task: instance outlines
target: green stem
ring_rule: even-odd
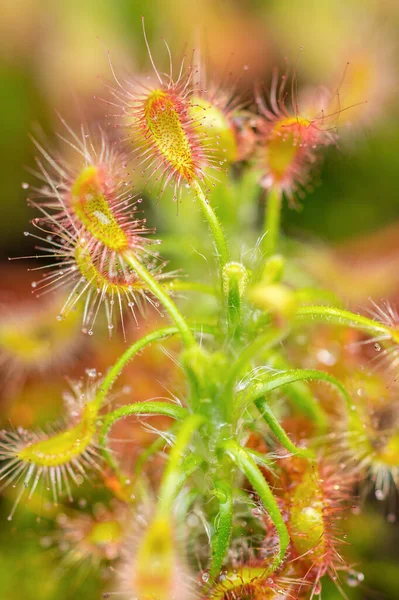
[[[215,213],[207,200],[201,187],[197,181],[193,181],[190,185],[198,201],[199,201],[202,212],[207,221],[212,234],[218,255],[221,269],[230,261],[230,254],[224,234],[220,223]]]
[[[170,417],[179,420],[184,420],[189,414],[186,409],[171,403],[155,401],[141,402],[129,405],[123,406],[107,415],[104,419],[99,438],[99,444],[106,460],[115,471],[119,472],[119,468],[113,457],[111,452],[108,448],[108,433],[113,424],[120,419],[133,415],[161,415]]]
[[[328,427],[328,420],[325,412],[316,399],[309,388],[304,382],[299,381],[286,386],[285,393],[298,410],[303,413],[314,422],[319,434],[324,434]],[[291,365],[279,354],[277,352],[270,358],[270,363],[272,367],[280,371],[286,371],[292,369]]]
[[[248,274],[247,270],[243,264],[238,262],[230,262],[222,269],[222,280],[223,292],[227,311],[228,333],[229,337],[239,339],[241,331],[241,301],[246,289],[248,280]]]
[[[143,449],[140,455],[137,459],[134,466],[134,475],[137,480],[142,471],[149,458],[155,454],[163,448],[167,443],[163,436],[159,436],[150,445]],[[165,434],[173,435],[175,427],[172,426],[170,429],[165,432]]]
[[[271,348],[282,341],[289,333],[289,329],[284,329],[280,330],[276,329],[270,329],[267,333],[260,335],[251,343],[245,347],[231,367],[226,377],[225,390],[226,397],[230,397],[233,392],[234,386],[238,378],[244,371],[253,358],[260,352]]]
[[[299,381],[320,381],[328,383],[337,388],[344,400],[348,411],[351,410],[352,404],[351,398],[342,383],[332,376],[322,371],[307,369],[296,369],[279,373],[275,373],[267,377],[264,381],[253,386],[250,393],[249,402],[254,402],[259,398],[264,396],[274,390],[289,384]],[[245,394],[245,400],[248,401],[248,394]]]
[[[280,222],[282,199],[281,192],[274,187],[272,187],[267,196],[266,203],[264,227],[264,234],[262,242],[262,248],[265,255],[270,256],[276,252],[280,229]]]
[[[175,443],[170,452],[167,466],[162,479],[159,494],[159,501],[157,509],[157,515],[161,517],[169,517],[175,497],[181,487],[181,480],[183,471],[182,467],[183,459],[189,445],[192,436],[203,423],[205,419],[201,415],[191,414],[184,420],[176,437]]]
[[[229,548],[232,533],[233,515],[233,497],[231,485],[226,481],[217,481],[215,484],[214,493],[219,502],[219,513],[215,520],[214,532],[212,538],[212,557],[210,571],[211,583],[218,576]]]
[[[278,421],[264,397],[258,397],[254,402],[259,411],[280,443],[292,454],[308,458],[314,458],[314,453],[310,450],[298,447],[292,442],[283,428]]]
[[[228,291],[227,301],[228,319],[229,337],[234,338],[238,338],[240,333],[241,319],[241,297],[239,287],[237,281],[232,281]]]
[[[204,464],[204,460],[201,456],[194,453],[190,453],[181,463],[181,468],[180,483],[178,487],[178,491],[180,491],[184,484],[187,478],[199,467]]]
[[[358,314],[338,308],[326,306],[315,306],[302,306],[298,308],[295,317],[296,321],[311,323],[318,323],[318,322],[335,325],[339,325],[358,329],[367,333],[376,335],[385,334],[396,341],[397,334],[387,326],[383,324]]]
[[[114,365],[109,369],[100,386],[96,394],[95,403],[99,410],[107,394],[124,368],[134,356],[138,354],[143,349],[154,342],[158,341],[179,333],[179,327],[170,326],[170,327],[163,328],[150,333],[134,343],[122,354]],[[214,326],[205,324],[199,324],[192,330],[197,330],[201,333],[207,333],[216,334],[218,331]]]
[[[100,386],[97,392],[95,402],[98,408],[100,408],[108,392],[113,385],[123,369],[134,356],[144,348],[156,341],[172,336],[179,332],[179,328],[171,326],[172,327],[163,328],[150,333],[140,339],[134,343],[122,354],[114,365],[109,369]]]
[[[191,347],[196,344],[195,339],[186,321],[170,297],[143,264],[138,260],[136,256],[132,251],[129,250],[124,253],[124,258],[126,261],[144,283],[145,282],[149,289],[160,302],[174,321],[179,330],[186,347]]]
[[[255,462],[248,452],[235,441],[231,439],[224,443],[223,447],[247,478],[262,502],[268,513],[275,527],[279,537],[280,545],[279,550],[273,559],[268,571],[270,573],[274,572],[284,559],[290,540],[289,534],[277,503],[271,491],[269,486]]]

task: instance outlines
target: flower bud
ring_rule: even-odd
[[[277,321],[284,323],[291,320],[294,316],[297,308],[297,303],[294,291],[286,285],[280,284],[266,284],[260,283],[251,287],[248,293],[249,300],[258,308],[266,312],[270,312]]]
[[[228,296],[229,292],[237,290],[240,297],[242,297],[245,293],[248,281],[248,272],[244,265],[240,263],[236,262],[231,262],[224,266],[222,275],[223,279],[223,287],[225,295]]]
[[[262,276],[262,282],[269,284],[279,283],[283,277],[285,264],[285,260],[283,256],[277,254],[270,257],[266,262],[263,269]]]

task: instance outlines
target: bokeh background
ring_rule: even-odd
[[[399,67],[399,2],[395,0],[203,0],[196,2],[180,0],[2,0],[0,24],[0,283],[2,298],[29,293],[28,279],[6,258],[33,253],[30,240],[22,235],[31,216],[22,183],[30,179],[26,168],[34,166],[34,148],[28,136],[44,130],[50,139],[59,127],[58,110],[72,126],[97,120],[108,122],[107,107],[100,101],[105,80],[111,79],[107,56],[108,49],[117,68],[145,72],[149,65],[141,28],[141,18],[144,14],[148,37],[158,65],[168,66],[162,35],[167,39],[174,56],[179,58],[186,49],[201,44],[214,79],[225,77],[226,70],[245,96],[252,93],[255,80],[268,82],[274,65],[284,67],[285,58],[293,65],[300,53],[297,67],[300,86],[324,85],[339,89],[342,107],[352,107],[340,116],[340,145],[329,150],[312,192],[297,210],[284,209],[284,230],[303,242],[302,261],[308,261],[310,270],[330,284],[354,307],[371,296],[399,298],[399,96],[397,75]],[[5,497],[0,504],[0,597],[9,600],[67,600],[78,597],[90,600],[101,597],[101,574],[74,577],[70,570],[56,567],[56,552],[48,548],[49,525],[30,510],[21,511],[17,519],[8,523],[9,500]],[[371,505],[368,512],[347,525],[356,556],[361,556],[366,583],[348,592],[351,598],[399,598],[398,527]],[[5,405],[3,419],[23,420],[23,424],[40,423],[34,408],[46,405],[42,421],[58,413],[50,399],[52,391],[43,386],[20,399],[21,411]],[[333,587],[323,593],[324,600],[341,597]],[[388,508],[391,521],[397,509]],[[306,250],[317,245],[318,252]]]

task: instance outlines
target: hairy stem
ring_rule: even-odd
[[[114,365],[109,369],[100,386],[97,392],[95,402],[98,408],[101,406],[107,394],[124,368],[134,356],[144,348],[152,343],[174,335],[179,332],[178,327],[171,327],[163,328],[150,333],[140,339],[134,343],[122,354]]]
[[[308,458],[314,458],[314,453],[310,450],[298,447],[292,442],[272,411],[269,405],[264,397],[258,397],[254,402],[259,411],[280,443],[292,454]]]
[[[141,402],[129,405],[123,406],[108,414],[105,418],[100,432],[99,443],[105,458],[110,465],[114,470],[119,471],[119,467],[113,457],[111,452],[108,448],[108,433],[113,424],[120,419],[133,415],[161,415],[170,417],[179,420],[185,419],[189,414],[186,409],[171,403],[155,401]]]
[[[183,422],[176,437],[175,443],[171,449],[166,469],[163,476],[159,492],[159,500],[157,510],[158,516],[167,517],[171,512],[174,500],[181,486],[182,474],[184,477],[184,469],[182,468],[183,458],[188,448],[192,436],[203,423],[205,419],[200,415],[193,414],[188,416]]]
[[[248,279],[248,274],[247,270],[243,264],[238,262],[229,262],[224,268],[222,272],[222,282],[223,290],[227,311],[227,321],[228,327],[227,331],[230,338],[239,340],[241,334],[242,316],[242,306],[241,308],[242,296],[244,295]]]
[[[314,422],[319,434],[325,433],[328,427],[327,415],[316,399],[307,385],[302,381],[298,381],[286,386],[285,393],[292,403],[297,409],[308,417]],[[286,371],[292,369],[291,365],[277,352],[271,356],[271,366],[280,371]]]
[[[230,254],[224,234],[220,223],[209,202],[208,202],[200,185],[197,181],[193,181],[190,185],[200,205],[203,214],[207,221],[213,237],[218,256],[221,269],[230,261]]]
[[[237,465],[247,478],[258,495],[262,503],[266,509],[275,527],[279,537],[280,545],[279,550],[273,559],[268,571],[270,574],[276,570],[283,560],[290,541],[289,534],[277,503],[268,485],[256,463],[247,451],[234,440],[231,439],[223,444],[223,448]]]
[[[282,199],[281,193],[273,186],[269,191],[266,200],[266,204],[264,226],[264,234],[262,242],[262,248],[265,255],[270,256],[275,253],[278,242],[280,227],[280,223]]]
[[[171,428],[164,433],[164,436],[157,437],[150,445],[145,447],[136,461],[134,467],[134,475],[136,479],[139,476],[150,457],[157,453],[167,444],[167,440],[165,439],[169,436],[173,437],[176,427],[176,422]]]
[[[215,484],[214,493],[219,502],[219,513],[215,520],[214,532],[211,540],[212,550],[212,556],[210,570],[211,582],[218,576],[229,548],[232,531],[233,515],[233,498],[231,485],[226,481],[217,481]]]
[[[124,256],[125,260],[132,268],[141,280],[146,283],[149,289],[163,306],[175,323],[181,335],[183,341],[186,347],[194,346],[196,342],[192,332],[189,326],[177,307],[170,297],[142,263],[140,262],[132,251],[125,251]]]
[[[304,323],[322,323],[345,326],[361,330],[369,334],[384,335],[397,341],[397,333],[385,325],[374,320],[355,313],[334,307],[313,305],[299,307],[295,316],[295,320]]]
[[[332,376],[322,371],[307,369],[294,369],[287,371],[273,374],[264,379],[261,383],[256,384],[251,388],[249,399],[248,398],[248,393],[245,397],[245,401],[254,402],[259,398],[263,397],[274,390],[298,381],[319,381],[328,383],[337,388],[344,400],[348,411],[351,410],[352,404],[351,398],[342,383]]]
[[[171,326],[163,328],[150,333],[140,339],[134,343],[122,354],[114,365],[109,369],[100,386],[97,392],[95,402],[98,408],[100,408],[108,392],[112,387],[124,368],[132,359],[136,355],[143,349],[153,343],[179,333],[178,327]],[[213,334],[218,332],[212,325],[200,324],[197,327],[193,327],[193,331],[197,330],[201,333],[209,333]]]
[[[227,397],[232,394],[236,381],[243,373],[251,361],[259,352],[264,351],[273,347],[280,343],[289,333],[288,329],[279,330],[272,328],[264,334],[259,335],[256,339],[245,347],[241,352],[236,360],[232,365],[226,377],[225,392]]]

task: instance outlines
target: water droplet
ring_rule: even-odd
[[[26,231],[25,232],[24,230],[23,235],[27,237],[28,235],[29,237],[30,233]]]
[[[29,184],[25,182],[24,181],[21,185],[22,189],[24,189],[25,190],[29,188]]]
[[[202,581],[205,583],[207,583],[209,580],[209,574],[206,572],[204,572],[201,577]]]
[[[92,336],[93,334],[93,330],[91,329],[89,330],[88,331],[88,335]]]
[[[376,351],[379,352],[381,351],[381,345],[377,343],[374,343],[373,346]]]
[[[258,517],[262,516],[262,510],[259,508],[254,508],[252,511],[253,516]]]
[[[385,495],[383,491],[380,489],[376,489],[375,492],[375,496],[377,500],[381,501],[385,499]]]
[[[32,288],[36,288],[37,286],[37,282],[32,282],[31,285]]]
[[[316,356],[318,360],[318,361],[327,366],[331,366],[335,365],[337,359],[336,358],[329,350],[325,349],[321,349],[317,352]]]
[[[56,319],[57,321],[61,321],[62,319],[62,315],[57,315]]]
[[[348,575],[346,580],[349,587],[355,587],[359,585],[360,583],[364,581],[364,574],[360,572],[352,571],[348,573]]]
[[[97,372],[95,368],[90,368],[85,370],[86,373],[89,378],[95,378],[97,376]]]

